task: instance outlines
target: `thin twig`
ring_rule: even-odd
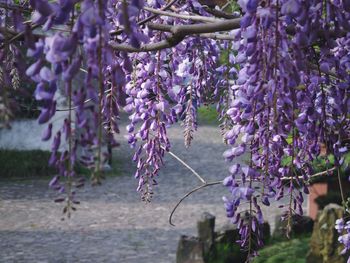
[[[322,176],[329,173],[330,172],[334,171],[336,168],[337,167],[333,167],[333,168],[328,169],[324,171],[320,172],[314,174],[309,176],[309,178],[312,178]]]
[[[323,176],[335,170],[336,168],[337,167],[332,167],[334,168],[331,168],[321,172],[319,172],[309,176],[309,180],[310,179],[317,177]],[[302,179],[305,177],[301,176],[295,176],[291,177],[282,177],[281,180],[289,180],[298,179]]]
[[[223,11],[217,9],[213,9],[209,7],[204,7],[204,10],[209,13],[215,16],[215,17],[229,19],[237,18],[241,15],[238,13],[227,13]]]
[[[191,20],[201,22],[218,22],[223,20],[215,18],[210,17],[206,17],[197,15],[181,14],[172,12],[164,11],[148,7],[144,7],[143,9],[150,12],[163,16],[173,17],[178,18]]]
[[[78,108],[78,106],[73,107],[69,108],[56,109],[56,111],[62,112],[63,111],[68,111],[73,110]],[[84,104],[88,103],[93,100],[91,98],[86,100],[82,103]],[[89,73],[88,72],[86,69],[82,68],[79,69],[79,70],[85,73]],[[109,89],[105,91],[104,94],[105,94],[111,91],[111,89]]]
[[[223,181],[215,181],[213,182],[209,182],[201,185],[195,188],[194,188],[182,197],[177,203],[174,207],[169,217],[169,224],[173,226],[175,226],[172,222],[172,218],[176,210],[182,202],[183,201],[192,194],[197,191],[201,189],[205,188],[209,186],[218,185],[223,183]]]
[[[157,14],[154,14],[138,22],[138,26],[141,26],[145,24],[158,16]],[[167,5],[160,9],[163,11],[165,11],[172,7],[175,3],[179,1],[180,0],[172,0],[172,1],[167,4]],[[116,35],[121,34],[124,30],[124,28],[118,30],[110,32],[111,35]]]
[[[208,33],[203,33],[205,34],[201,34],[197,35],[198,37],[214,39],[215,40],[224,40],[235,41],[236,39],[237,38],[233,35],[224,34]]]
[[[68,111],[73,110],[78,108],[78,106],[73,106],[75,107],[69,108],[56,109],[56,111],[60,112],[64,111]],[[86,100],[82,103],[84,104],[88,103],[93,100],[91,98]],[[104,91],[104,94],[106,94],[111,91],[111,89],[107,89],[109,90]],[[98,95],[100,96],[100,92]]]
[[[183,165],[193,173],[203,184],[206,184],[206,181],[191,167],[179,157],[172,152],[170,150],[168,153]]]
[[[27,7],[15,4],[1,3],[0,1],[0,8],[11,10],[13,10],[29,13],[33,12],[32,11],[32,9],[28,8]]]
[[[338,181],[340,192],[341,197],[342,201],[342,206],[343,206],[345,211],[346,211],[345,206],[346,202],[345,201],[345,196],[343,190],[342,182],[340,172],[340,168],[338,165],[337,170],[337,175]]]

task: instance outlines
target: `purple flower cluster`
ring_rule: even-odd
[[[58,168],[59,174],[52,179],[49,186],[67,195],[67,204],[64,210],[69,215],[71,210],[75,209],[73,205],[76,201],[73,186],[80,188],[85,181],[74,173],[77,161],[93,170],[93,183],[99,183],[103,163],[102,143],[105,138],[113,146],[117,145],[111,132],[118,132],[117,120],[119,113],[119,107],[116,98],[121,87],[125,83],[120,83],[120,70],[113,59],[114,54],[109,48],[107,41],[110,27],[106,20],[107,6],[102,0],[97,3],[89,0],[81,1],[66,1],[51,2],[43,0],[32,0],[30,4],[34,11],[32,17],[36,24],[43,25],[43,30],[48,32],[47,36],[37,39],[31,30],[25,30],[25,39],[29,48],[28,55],[36,60],[26,71],[27,75],[38,83],[35,92],[35,98],[40,101],[41,113],[38,119],[39,124],[49,123],[42,136],[42,140],[50,140],[53,136],[52,152],[50,163]],[[56,99],[60,92],[67,98],[65,109],[67,113],[61,128],[54,135],[53,130],[53,117],[56,113],[57,104]],[[53,26],[61,28],[58,32],[50,33]],[[76,5],[79,2],[81,7],[76,14]],[[105,88],[106,84],[110,87],[109,91]],[[66,178],[62,183],[60,178]],[[84,74],[80,71],[84,67]],[[56,200],[63,201],[63,197]],[[61,90],[58,85],[63,85]],[[106,132],[102,129],[106,126]],[[77,85],[81,79],[82,83]]]
[[[168,74],[165,67],[162,62],[166,53],[161,51],[150,60],[146,57],[139,57],[139,61],[146,59],[143,64],[138,64],[138,72],[126,86],[126,93],[128,96],[124,109],[129,113],[133,113],[130,116],[131,123],[127,126],[128,134],[128,141],[132,146],[136,146],[137,140],[141,141],[137,148],[133,159],[137,164],[137,170],[135,176],[139,181],[138,191],[142,191],[142,195],[143,199],[149,201],[153,193],[152,186],[157,184],[155,177],[158,173],[160,168],[163,164],[164,153],[170,149],[170,143],[167,137],[166,125],[175,121],[168,103],[165,98],[165,91],[164,80],[168,78]]]
[[[216,70],[220,56],[220,48],[216,41],[204,38],[192,37],[186,39],[174,48],[153,52],[129,54],[123,51],[115,51],[109,44],[110,40],[137,48],[146,43],[162,41],[172,35],[168,33],[156,32],[144,26],[140,22],[150,17],[150,13],[142,9],[145,5],[157,9],[166,5],[166,1],[106,1],[78,0],[60,1],[33,0],[23,6],[32,12],[33,26],[20,24],[25,19],[17,10],[13,11],[16,28],[23,31],[25,43],[28,48],[28,56],[36,61],[27,68],[26,74],[38,84],[34,96],[40,102],[41,112],[37,122],[47,126],[42,135],[42,139],[47,141],[52,139],[52,153],[50,163],[58,168],[60,174],[51,181],[50,186],[62,192],[69,193],[75,177],[74,165],[78,161],[93,170],[93,182],[100,183],[100,169],[103,161],[102,144],[104,140],[113,146],[118,145],[112,135],[119,132],[118,122],[120,107],[131,114],[128,129],[128,141],[136,150],[134,158],[138,168],[135,176],[140,180],[138,190],[142,191],[147,188],[143,196],[150,196],[152,186],[156,183],[155,177],[163,163],[164,153],[170,149],[170,143],[166,134],[166,127],[182,119],[185,129],[185,144],[189,146],[197,126],[197,107],[216,98],[214,92],[218,87],[220,72]],[[183,3],[174,3],[174,7],[180,12],[208,15],[201,4],[194,0]],[[185,23],[180,18],[156,16],[152,22],[174,25]],[[63,106],[67,112],[61,128],[56,131],[53,117]],[[60,93],[67,97],[66,106],[58,105],[56,100]],[[39,35],[35,28],[40,27],[44,35]],[[60,182],[61,177],[66,178],[65,182]],[[201,49],[204,45],[209,49]],[[191,24],[190,20],[184,24]]]
[[[149,200],[153,193],[152,185],[158,184],[155,179],[163,163],[164,153],[170,149],[170,143],[167,137],[166,128],[179,120],[183,120],[185,145],[189,146],[193,137],[193,133],[197,126],[197,108],[212,95],[217,77],[215,73],[219,58],[219,50],[215,41],[195,38],[188,38],[174,48],[151,53],[143,53],[131,55],[134,65],[134,71],[129,71],[124,68],[126,79],[125,91],[126,95],[126,105],[123,109],[130,114],[131,123],[127,126],[128,136],[128,141],[136,150],[133,160],[137,163],[137,169],[135,177],[139,179],[138,191],[142,192],[143,199]],[[164,33],[156,33],[144,30],[144,34],[148,34],[149,42],[157,42],[168,36]],[[195,1],[190,1],[181,6],[181,10],[201,10],[199,4]],[[182,22],[178,19],[168,18],[156,18],[156,22],[172,24]],[[160,1],[150,1],[149,5],[158,8],[164,3]],[[128,57],[119,53],[119,63],[123,65]],[[201,50],[201,46],[209,46],[210,50]],[[137,30],[142,30],[136,27]]]
[[[174,100],[177,102],[177,109],[182,108],[183,110],[180,117],[183,121],[184,130],[185,146],[189,147],[193,138],[193,134],[197,127],[197,110],[203,103],[207,103],[213,98],[216,82],[219,74],[215,76],[215,70],[217,66],[219,50],[215,45],[215,41],[198,39],[191,39],[185,42],[180,53],[173,57],[172,66],[176,73],[173,77],[173,84],[176,88]],[[200,46],[206,46],[210,47],[209,50],[202,50]]]
[[[343,218],[336,220],[336,225],[335,227],[337,230],[339,234],[339,236],[338,241],[345,246],[341,253],[343,254],[347,253],[350,249],[350,221],[345,222]],[[350,257],[349,257],[347,262],[350,262]]]
[[[235,97],[226,113],[231,118],[232,128],[225,133],[225,141],[234,146],[223,154],[228,161],[244,154],[250,155],[250,167],[231,166],[231,176],[225,182],[235,181],[234,188],[231,183],[225,184],[230,188],[231,196],[225,199],[226,208],[234,223],[241,222],[241,241],[245,246],[251,234],[245,231],[244,219],[237,219],[242,212],[235,212],[234,218],[232,211],[236,211],[242,196],[249,202],[249,213],[251,217],[258,213],[254,200],[258,200],[265,205],[269,205],[272,198],[279,200],[286,196],[289,200],[288,204],[280,206],[285,210],[285,218],[290,228],[290,218],[295,213],[302,214],[303,193],[308,193],[307,185],[308,177],[312,172],[311,162],[320,154],[320,143],[327,145],[327,153],[335,155],[339,167],[342,163],[342,156],[347,150],[342,140],[349,137],[349,120],[347,116],[349,112],[349,91],[345,88],[348,76],[344,70],[348,65],[346,47],[343,37],[324,43],[319,53],[313,49],[315,43],[331,32],[341,37],[347,26],[346,18],[350,15],[341,11],[347,7],[347,3],[342,3],[315,1],[278,0],[261,3],[257,0],[239,1],[244,14],[241,21],[241,29],[236,36],[239,47],[235,62],[240,68],[235,85],[231,87]],[[320,13],[325,9],[329,15],[325,17]],[[253,220],[249,220],[248,228],[252,228]],[[331,24],[335,20],[343,22]],[[263,220],[257,220],[260,224]]]
[[[137,17],[140,16],[140,12],[144,5],[144,0],[136,0],[129,3],[126,1],[112,1],[120,3],[112,4],[118,9],[123,11],[119,12],[116,16],[112,17],[114,24],[118,27],[120,26],[124,28],[122,37],[135,48],[139,48],[141,44],[148,41],[149,37],[138,27],[137,22]],[[125,38],[126,35],[126,40]]]

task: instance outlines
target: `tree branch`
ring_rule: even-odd
[[[210,24],[204,23],[195,24],[187,25],[178,25],[152,24],[147,25],[149,28],[155,30],[172,33],[172,35],[166,39],[158,42],[144,45],[139,48],[135,48],[130,45],[124,44],[118,44],[112,41],[109,43],[111,48],[117,51],[136,52],[142,52],[155,51],[167,48],[173,47],[180,43],[186,36],[196,34],[216,33],[217,32],[228,31],[240,28],[240,20],[242,19],[236,18],[238,19],[233,19],[215,22]]]
[[[145,52],[156,51],[164,49],[173,47],[180,43],[185,37],[186,36],[172,36],[165,40],[164,40],[154,43],[144,45],[139,48],[132,47],[131,45],[125,44],[118,44],[112,41],[109,42],[110,47],[115,50],[118,51],[123,51],[132,53],[135,52]]]
[[[171,32],[174,34],[188,35],[193,34],[209,33],[213,33],[225,31],[228,31],[241,28],[240,27],[240,23],[241,19],[240,18],[236,18],[234,19],[222,20],[208,24],[206,23],[202,23],[187,25],[175,25],[175,26],[159,24],[148,24],[148,27],[151,29],[160,31]]]
[[[236,37],[232,35],[224,34],[207,33],[203,33],[205,34],[201,34],[197,35],[198,37],[214,39],[215,40],[227,40],[232,41],[236,40]]]

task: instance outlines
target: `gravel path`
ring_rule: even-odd
[[[178,240],[181,234],[196,235],[196,222],[205,210],[216,215],[217,227],[224,225],[227,221],[221,198],[228,192],[220,185],[209,187],[189,197],[177,211],[174,217],[175,228],[168,224],[168,217],[177,200],[200,182],[189,171],[168,155],[165,161],[165,168],[161,171],[153,202],[149,204],[141,203],[139,194],[135,190],[138,182],[132,177],[134,165],[131,161],[132,151],[121,137],[121,147],[114,153],[123,163],[121,169],[124,176],[107,178],[101,187],[86,187],[78,193],[81,204],[70,220],[61,221],[61,206],[52,202],[55,193],[47,188],[48,180],[26,180],[0,181],[0,262],[75,262],[164,263],[175,262],[175,256]],[[169,135],[173,146],[172,151],[183,159],[208,181],[221,180],[226,176],[228,164],[222,159],[222,152],[228,147],[223,144],[218,128],[210,126],[202,126],[195,135],[193,146],[187,150],[183,145],[182,130],[178,125],[169,129]],[[270,208],[267,218],[271,223],[277,212],[275,208]]]

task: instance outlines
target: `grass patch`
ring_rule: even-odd
[[[253,263],[306,263],[306,256],[309,250],[309,245],[310,237],[299,237],[301,238],[290,239],[292,240],[281,242],[275,242],[271,245],[264,248],[259,251],[259,256],[253,260]]]
[[[56,169],[47,165],[50,157],[50,152],[46,151],[36,150],[28,150],[24,151],[14,150],[8,150],[0,149],[0,157],[1,177],[4,178],[36,177],[38,176],[40,177],[51,176],[56,173]]]
[[[110,170],[105,170],[103,173],[103,175],[108,177],[119,176],[123,174],[122,168],[123,164],[122,161],[116,158],[113,158],[112,163]],[[87,178],[90,178],[92,174],[91,170],[84,166],[79,163],[77,165],[76,163],[75,170],[76,174],[83,176]]]
[[[198,112],[198,123],[201,125],[218,125],[219,123],[219,118],[218,113],[213,105],[209,105],[211,106],[203,106],[199,108],[198,109],[197,114]]]
[[[49,151],[35,150],[10,150],[0,149],[0,167],[1,169],[0,178],[21,178],[44,177],[50,177],[57,174],[57,169],[48,165],[51,154]],[[112,165],[111,169],[104,173],[105,176],[117,176],[122,174],[122,162],[116,158],[113,158]],[[79,164],[77,164],[75,168],[76,173],[80,175],[84,176],[88,178],[91,176],[91,171],[85,167]]]

